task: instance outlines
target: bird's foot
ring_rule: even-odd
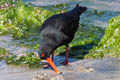
[[[62,62],[59,64],[66,65],[68,64],[68,61],[63,61],[65,62]]]

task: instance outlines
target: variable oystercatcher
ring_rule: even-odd
[[[56,67],[53,62],[52,62],[54,54],[54,50],[55,50],[59,47],[63,45],[66,45],[66,58],[64,62],[62,63],[66,65],[67,63],[68,65],[68,52],[69,44],[73,39],[75,35],[75,33],[77,30],[79,25],[80,15],[85,11],[86,11],[87,8],[85,7],[80,6],[77,4],[73,9],[67,12],[66,12],[59,14],[54,15],[50,17],[46,20],[45,21],[42,26],[40,30],[40,44],[39,48],[38,53],[42,60],[43,59],[48,61],[48,62],[54,70],[58,73],[59,73],[58,69]],[[52,60],[51,60],[50,56],[52,55]]]

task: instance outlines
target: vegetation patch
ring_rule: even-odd
[[[107,29],[106,29],[104,37],[102,38],[98,44],[99,45],[90,50],[88,55],[85,56],[85,58],[94,58],[94,56],[97,55],[95,58],[103,58],[107,56],[119,58],[120,56],[120,16],[116,17],[113,17],[112,20],[111,18],[108,24]]]
[[[23,65],[28,66],[31,68],[37,68],[41,67],[41,63],[40,65],[41,60],[37,55],[32,52],[29,53],[21,54],[17,56],[18,55],[13,55],[5,57],[4,59],[5,59],[7,64],[19,65]]]
[[[60,13],[60,11],[59,10],[53,11],[46,9],[41,8],[43,7],[34,7],[31,5],[30,4],[26,5],[21,1],[23,0],[13,1],[15,0],[11,1],[13,0],[9,1],[7,0],[3,2],[3,4],[2,2],[0,6],[2,6],[0,10],[0,35],[7,34],[12,34],[14,39],[17,39],[30,36],[31,35],[35,35],[39,34],[40,27],[45,20],[49,17],[55,14]]]
[[[19,65],[24,66],[22,65],[27,66],[31,68],[37,68],[42,67],[41,62],[40,64],[41,60],[36,54],[32,52],[28,52],[23,54],[17,55],[13,53],[11,54],[8,53],[10,52],[4,49],[5,48],[0,48],[0,60],[5,60],[7,64],[14,65]]]
[[[3,48],[0,48],[0,62],[3,58],[3,57],[8,55],[10,53]]]

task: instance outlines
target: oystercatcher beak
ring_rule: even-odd
[[[51,59],[52,58],[47,58],[46,60],[54,70],[57,74],[61,74],[61,72],[59,72],[56,66]]]

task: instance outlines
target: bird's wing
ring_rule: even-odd
[[[48,41],[46,40],[51,41],[55,43],[59,44],[63,42],[68,39],[70,38],[63,33],[53,29],[49,29],[45,28],[47,29],[41,31],[40,37],[42,41]]]

